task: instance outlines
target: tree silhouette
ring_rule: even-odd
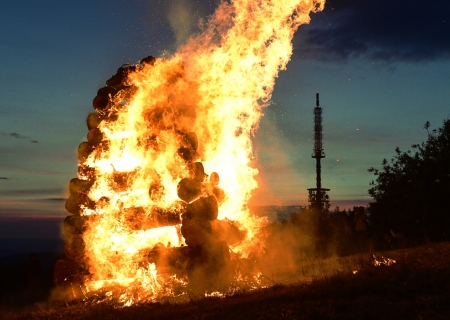
[[[374,202],[370,204],[370,220],[371,226],[376,233],[380,234],[388,232],[391,228],[397,232],[403,233],[409,240],[410,244],[419,243],[427,239],[435,241],[447,240],[450,226],[450,211],[448,205],[448,199],[450,195],[450,120],[446,119],[440,128],[429,131],[430,123],[427,121],[424,127],[428,133],[428,141],[412,145],[413,151],[402,152],[399,148],[395,148],[395,156],[389,161],[383,159],[381,170],[373,168],[367,169],[377,177],[370,183],[371,187],[368,191]]]

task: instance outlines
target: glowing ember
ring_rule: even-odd
[[[390,266],[396,263],[396,260],[395,260],[388,258],[384,258],[382,255],[380,259],[379,259],[374,255],[372,256],[373,260],[373,265],[376,266],[382,266],[380,265]]]
[[[265,221],[250,215],[247,205],[251,191],[258,187],[254,177],[258,171],[250,165],[252,158],[251,134],[257,129],[263,107],[268,105],[278,72],[284,69],[292,53],[291,40],[296,29],[309,21],[309,12],[322,10],[326,0],[237,0],[230,3],[222,2],[201,34],[189,40],[173,57],[166,59],[144,58],[138,65],[123,65],[98,93],[93,103],[97,111],[88,117],[88,142],[84,142],[77,148],[80,160],[78,177],[70,182],[71,197],[66,202],[66,209],[75,215],[66,218],[65,231],[67,235],[66,254],[80,268],[86,292],[104,292],[104,296],[112,296],[128,305],[158,297],[185,293],[187,275],[190,285],[205,282],[197,289],[212,292],[209,296],[222,296],[214,288],[228,285],[238,268],[232,259],[248,257],[260,247],[258,232]],[[229,246],[235,254],[230,258]]]

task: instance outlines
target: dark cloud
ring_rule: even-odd
[[[49,201],[58,201],[56,202],[60,201],[59,202],[65,201],[68,199],[66,198],[46,198],[42,200]]]
[[[0,177],[0,180],[9,180],[9,178],[7,177]]]
[[[0,190],[0,196],[39,196],[57,194],[61,194],[62,190],[58,188],[41,188],[39,189],[18,189]]]
[[[24,139],[29,137],[25,136],[24,136],[15,132],[10,132],[12,133],[0,133],[1,135],[5,135],[15,138],[20,139]],[[36,140],[30,140],[30,142],[35,143],[40,143]]]
[[[14,132],[13,132],[9,134],[11,137],[17,138],[21,139],[26,138],[26,137]]]
[[[311,24],[300,29],[296,41],[295,57],[305,59],[314,59],[324,61],[343,61],[353,57],[362,57],[374,60],[392,62],[398,61],[415,62],[445,60],[450,58],[450,2],[445,0],[434,0],[428,1],[408,0],[328,0],[324,12],[318,13],[312,16]]]

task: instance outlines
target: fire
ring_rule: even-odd
[[[263,107],[268,105],[278,72],[286,67],[292,53],[291,40],[296,29],[310,20],[309,14],[323,9],[326,0],[238,0],[228,3],[223,0],[200,34],[192,38],[169,59],[144,58],[138,65],[123,65],[99,92],[94,101],[95,112],[88,117],[88,142],[83,142],[78,149],[80,160],[78,178],[70,181],[71,196],[65,205],[68,211],[75,214],[75,218],[69,216],[76,231],[71,233],[66,243],[67,251],[84,268],[83,281],[86,291],[104,290],[106,296],[113,296],[127,305],[167,295],[176,295],[176,287],[187,287],[181,275],[177,278],[175,269],[186,270],[193,262],[183,257],[197,254],[193,248],[205,246],[205,241],[214,234],[225,238],[211,240],[213,252],[222,252],[213,260],[229,265],[228,245],[240,257],[245,258],[258,249],[258,231],[266,221],[251,215],[247,206],[251,193],[257,186],[254,176],[259,172],[252,165],[252,134],[257,130]],[[200,219],[196,218],[200,213],[213,215]],[[162,260],[171,262],[159,267]]]

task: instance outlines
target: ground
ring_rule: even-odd
[[[71,303],[42,303],[20,310],[9,310],[5,305],[0,313],[1,319],[152,319],[450,319],[450,270],[447,265],[450,260],[450,243],[440,243],[393,251],[355,255],[343,258],[313,259],[306,261],[290,270],[280,270],[279,273],[267,276],[265,280],[269,287],[256,290],[243,289],[224,297],[202,297],[193,295],[180,300],[174,299],[128,307],[120,307],[113,303],[94,303],[90,301]]]

